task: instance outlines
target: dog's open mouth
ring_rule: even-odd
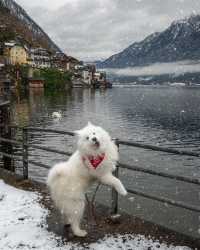
[[[101,142],[97,141],[93,144],[93,147],[98,148],[100,147],[100,143]]]

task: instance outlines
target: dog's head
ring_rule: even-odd
[[[111,140],[110,136],[109,135],[105,130],[98,126],[96,126],[92,124],[89,122],[87,126],[80,130],[74,132],[78,135],[78,149],[82,154],[89,155],[97,155],[105,152],[106,150],[106,148],[109,144]]]

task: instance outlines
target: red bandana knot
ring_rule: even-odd
[[[99,165],[104,159],[105,158],[105,154],[101,154],[103,155],[99,155],[95,157],[96,156],[88,156],[88,159],[93,168],[96,169]],[[86,160],[83,156],[83,160],[85,161]]]

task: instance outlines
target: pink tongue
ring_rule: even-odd
[[[105,154],[104,154],[100,156],[95,157],[97,158],[91,157],[90,158],[89,160],[94,169],[96,169],[98,166],[103,160],[105,156]]]

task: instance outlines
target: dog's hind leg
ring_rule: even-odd
[[[69,216],[63,215],[64,228],[65,227],[66,228],[70,227],[70,223],[68,217]]]
[[[71,225],[72,230],[74,234],[75,235],[79,237],[84,237],[88,234],[87,233],[86,231],[81,229],[80,226],[81,220],[83,216],[85,205],[85,204],[84,200],[74,200],[73,202],[72,200],[71,206],[73,209],[71,211],[70,215],[68,217],[69,222]]]
[[[114,176],[110,173],[108,174],[107,174],[102,177],[101,178],[100,180],[103,184],[108,185],[116,189],[116,191],[120,194],[124,196],[127,195],[127,192],[125,188],[119,179]]]

